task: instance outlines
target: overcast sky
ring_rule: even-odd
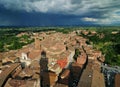
[[[67,25],[120,25],[120,0],[0,0],[0,26],[40,26],[50,26]]]

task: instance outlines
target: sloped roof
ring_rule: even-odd
[[[41,51],[39,50],[33,50],[28,53],[28,58],[32,59],[36,59],[36,58],[40,57],[41,53]]]
[[[67,64],[67,58],[63,58],[65,59],[61,59],[57,60],[57,62],[61,68],[64,68]]]
[[[116,74],[115,77],[115,87],[120,87],[120,74]]]
[[[77,60],[77,64],[78,63],[82,65],[86,63],[86,58],[87,60],[86,55],[87,54],[82,54],[84,55],[78,56]]]
[[[11,73],[19,66],[20,66],[20,63],[14,63],[16,64],[11,64],[10,63],[9,68],[5,69],[0,75],[0,87],[2,87],[2,86],[4,82],[5,80],[6,82],[6,80]]]

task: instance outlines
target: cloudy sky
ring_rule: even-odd
[[[0,26],[51,26],[68,25],[120,25],[120,0],[0,0]]]

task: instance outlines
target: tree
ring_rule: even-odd
[[[77,57],[82,53],[78,50],[80,49],[75,49],[75,52],[74,59],[77,60]]]

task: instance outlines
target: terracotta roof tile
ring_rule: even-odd
[[[28,53],[28,58],[33,59],[40,58],[41,52],[40,50],[34,50]]]

